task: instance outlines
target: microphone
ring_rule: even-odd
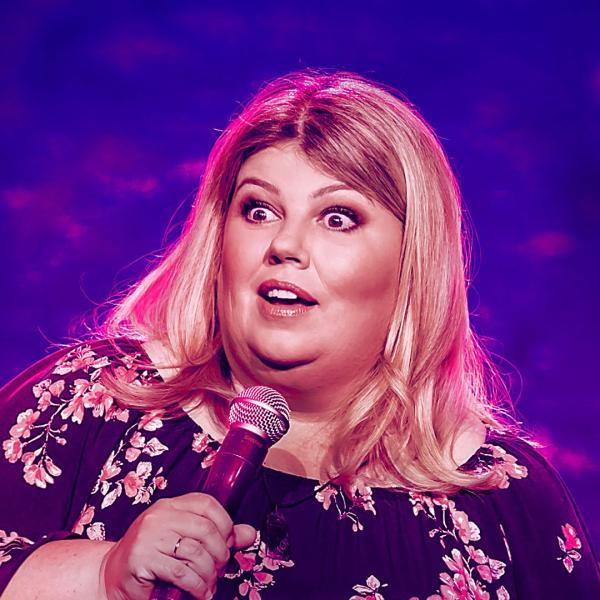
[[[289,407],[281,394],[266,386],[254,386],[245,389],[232,400],[229,415],[229,429],[216,455],[207,477],[202,487],[202,492],[210,495],[220,502],[231,516],[235,514],[242,498],[251,484],[264,460],[269,447],[281,439],[289,428]],[[187,593],[169,583],[158,581],[152,590],[151,600],[182,600]]]

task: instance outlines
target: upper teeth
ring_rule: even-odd
[[[272,289],[267,292],[267,296],[273,298],[298,299],[298,296],[294,293],[288,290]]]

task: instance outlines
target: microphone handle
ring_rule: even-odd
[[[242,427],[236,427],[229,430],[217,452],[214,462],[202,487],[202,492],[212,496],[222,504],[231,517],[235,513],[243,496],[255,478],[258,470],[265,458],[268,448],[268,442],[255,433]],[[182,600],[190,595],[171,584],[161,581],[156,581],[149,600]]]

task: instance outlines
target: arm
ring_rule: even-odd
[[[98,542],[87,540],[67,540],[50,542],[45,544],[29,555],[12,578],[1,597],[4,600],[22,600],[33,599],[40,600],[56,598],[60,589],[60,597],[66,600],[85,598],[91,600],[104,600],[106,597],[100,577],[102,562],[109,550],[114,546],[114,542]]]
[[[98,370],[110,363],[107,354],[85,346],[61,357],[60,353],[37,364],[4,388],[0,410],[0,434],[5,452],[0,458],[0,479],[12,493],[0,495],[0,591],[6,587],[4,598],[40,599],[56,597],[58,591],[63,598],[107,598],[111,600],[147,600],[157,579],[172,583],[201,599],[215,587],[217,571],[227,562],[231,545],[244,546],[254,541],[255,531],[249,526],[233,526],[228,515],[215,500],[203,494],[193,493],[175,498],[158,500],[135,519],[118,542],[104,542],[73,538],[83,532],[85,510],[80,514],[100,467],[131,422],[130,415],[110,404],[98,385]],[[179,539],[178,550],[175,557],[174,546]]]

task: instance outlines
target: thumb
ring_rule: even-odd
[[[232,538],[234,538],[227,541],[232,541],[233,548],[244,548],[254,543],[258,534],[255,528],[246,524],[237,524],[233,526]]]

